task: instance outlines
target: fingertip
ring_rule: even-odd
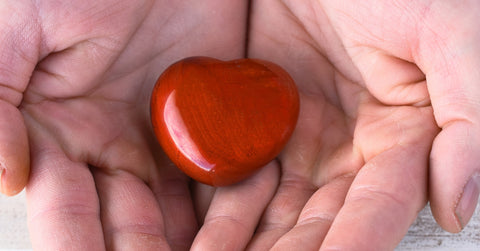
[[[0,100],[0,171],[1,175],[0,180],[0,192],[8,196],[12,196],[17,194],[23,190],[28,180],[30,165],[30,156],[27,130],[22,115],[17,108]]]
[[[15,134],[18,136],[17,141],[13,142],[5,139],[7,137],[0,137],[1,138],[0,142],[5,142],[6,144],[0,146],[0,192],[5,195],[9,196],[13,196],[21,192],[25,187],[28,181],[30,168],[30,157],[26,132],[23,138],[19,134]]]
[[[480,182],[477,177],[479,176],[478,163],[480,160],[478,152],[480,148],[480,135],[471,123],[458,121],[443,128],[442,131],[436,138],[433,145],[430,160],[430,176],[429,180],[430,186],[429,196],[432,213],[438,224],[445,230],[452,233],[458,233],[466,226],[474,212],[478,201]]]
[[[480,192],[480,175],[477,174],[471,177],[464,187],[462,194],[457,204],[455,210],[455,214],[461,230],[467,225],[474,213],[477,206],[478,201]]]
[[[480,189],[480,175],[473,175],[465,184],[459,194],[454,201],[452,206],[444,206],[449,203],[437,200],[432,200],[430,204],[433,216],[439,225],[445,230],[452,233],[459,233],[466,227],[476,210],[479,201]]]
[[[4,168],[0,167],[0,192],[3,194],[8,195],[3,191],[5,190],[4,187],[3,174],[5,170]]]
[[[22,191],[25,187],[28,180],[28,167],[22,164],[13,170],[9,171],[0,164],[0,192],[7,196],[12,196],[16,195]]]
[[[195,238],[191,250],[244,250],[248,244],[266,207],[272,198],[278,183],[280,173],[279,168],[279,164],[275,159],[261,169],[253,176],[239,183],[230,186],[217,188],[205,218],[205,222]]]

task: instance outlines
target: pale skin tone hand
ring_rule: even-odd
[[[188,249],[198,228],[189,189],[189,180],[167,161],[154,139],[149,120],[149,107],[150,93],[157,77],[168,65],[181,58],[193,55],[208,55],[224,59],[244,57],[244,48],[247,4],[242,1],[148,1],[116,1],[37,1],[8,1],[0,3],[0,142],[0,165],[4,168],[1,184],[3,193],[14,194],[22,189],[25,184],[30,166],[31,172],[27,187],[28,221],[33,247],[37,250],[97,250],[108,249],[143,250]]]
[[[304,250],[392,250],[398,244],[417,215],[429,198],[435,218],[442,227],[451,232],[458,232],[468,221],[477,202],[478,192],[467,189],[463,192],[469,179],[479,175],[480,123],[479,118],[480,82],[480,38],[476,22],[480,8],[478,1],[465,1],[460,4],[454,1],[293,1],[258,0],[253,3],[248,56],[268,59],[278,63],[291,73],[299,88],[301,99],[301,113],[296,130],[289,144],[277,160],[268,167],[279,166],[281,176],[258,226],[254,224],[261,213],[245,206],[258,202],[259,198],[244,198],[240,187],[218,189],[206,215],[205,222],[194,243],[194,250],[207,250],[223,247],[227,250],[241,250],[246,247],[250,250],[294,250],[299,247]],[[222,244],[210,241],[209,236],[222,236]],[[235,207],[227,203],[232,198],[242,198]],[[464,193],[471,206],[459,200]],[[247,210],[255,220],[246,220]]]
[[[197,216],[208,210],[204,226],[195,239],[194,248],[257,249],[303,247],[307,249],[330,248],[391,249],[397,244],[427,199],[427,179],[430,178],[430,198],[436,219],[448,231],[459,231],[462,225],[456,207],[464,186],[477,167],[478,110],[475,100],[479,100],[478,41],[472,34],[476,18],[462,12],[478,13],[474,1],[458,5],[416,3],[392,5],[363,1],[342,5],[345,1],[305,2],[258,0],[253,3],[248,55],[274,61],[289,71],[297,83],[301,97],[301,111],[298,125],[290,143],[278,159],[241,184],[213,191],[200,185],[195,187]],[[0,108],[1,112],[0,131],[3,174],[2,191],[12,195],[24,186],[29,165],[32,173],[27,188],[30,230],[33,244],[37,249],[88,248],[160,248],[187,249],[198,228],[186,178],[167,162],[153,139],[148,119],[149,93],[158,74],[170,63],[185,56],[205,55],[226,59],[243,57],[247,6],[243,1],[215,1],[178,3],[168,8],[170,1],[80,2],[77,6],[42,3],[35,6],[18,1],[0,6],[2,37],[0,41]],[[210,205],[205,190],[214,196]]]

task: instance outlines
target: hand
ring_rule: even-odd
[[[246,3],[242,1],[89,1],[9,1],[0,3],[0,129],[0,159],[2,192],[10,195],[19,192],[26,183],[31,163],[31,174],[27,187],[29,225],[33,248],[43,250],[81,250],[114,249],[143,250],[188,249],[198,228],[189,189],[189,180],[166,161],[154,139],[149,119],[149,95],[157,78],[166,66],[186,56],[203,55],[226,59],[244,57]]]
[[[221,245],[208,239],[212,235],[220,236],[226,250],[237,250],[246,247],[252,250],[290,250],[300,247],[305,250],[392,250],[402,238],[419,211],[424,207],[429,198],[437,222],[448,231],[458,232],[468,221],[476,204],[477,190],[465,186],[470,178],[475,177],[469,184],[479,184],[480,132],[479,128],[480,72],[480,38],[476,22],[480,8],[478,1],[465,1],[460,5],[454,1],[301,1],[258,0],[253,3],[249,37],[248,56],[268,59],[278,63],[290,72],[298,85],[301,97],[301,112],[297,128],[289,144],[280,157],[268,167],[279,166],[282,175],[277,174],[279,186],[264,183],[256,186],[256,190],[264,190],[265,197],[249,196],[240,192],[242,184],[235,187],[218,189],[206,215],[205,224],[194,242],[194,250],[204,250]],[[263,213],[254,203],[268,204],[258,227],[254,223]],[[240,206],[233,207],[232,197],[241,199]],[[260,172],[256,179],[265,174]]]

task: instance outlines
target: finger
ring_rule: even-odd
[[[353,180],[353,176],[341,176],[328,183],[319,189],[306,204],[299,217],[299,219],[295,226],[278,240],[273,247],[272,250],[294,250],[301,246],[303,250],[318,250],[320,246],[338,212],[341,208],[348,190]]]
[[[284,173],[274,197],[266,209],[256,232],[248,246],[249,250],[269,250],[279,238],[290,230],[295,224],[302,209],[308,200],[312,195],[316,189],[309,180],[307,181],[295,175],[288,175]]]
[[[104,245],[102,227],[100,221],[100,208],[93,178],[86,164],[73,162],[56,148],[49,146],[45,143],[40,147],[32,147],[32,165],[31,176],[27,188],[27,201],[28,223],[32,245],[35,250],[103,250]]]
[[[157,169],[160,171],[153,180],[149,182],[152,190],[154,194],[162,212],[166,238],[168,242],[173,250],[188,250],[198,230],[198,225],[189,186],[189,179],[176,167],[170,162]]]
[[[204,225],[203,225],[193,243],[192,250],[244,250],[254,232],[263,211],[273,195],[278,181],[278,163],[273,161],[261,169],[256,175],[251,178],[233,186],[217,188],[209,209],[206,216]]]
[[[418,63],[427,76],[427,83],[437,123],[442,129],[441,133],[435,138],[431,155],[430,190],[430,196],[432,212],[439,224],[445,229],[451,232],[458,232],[467,224],[475,209],[477,203],[480,185],[480,126],[480,77],[480,34],[477,27],[474,23],[478,18],[480,3],[476,1],[468,1],[458,7],[450,2],[445,2],[445,6],[433,5],[435,11],[430,11],[421,27],[439,27],[434,30],[424,28],[418,48]]]
[[[120,170],[110,173],[106,173],[101,170],[95,170],[94,175],[100,201],[102,222],[106,248],[109,250],[171,250],[165,237],[164,225],[160,208],[150,188],[139,178],[129,173]]]
[[[435,139],[431,155],[430,190],[430,198],[432,213],[439,224],[446,230],[452,232],[460,232],[467,224],[474,212],[478,201],[480,185],[480,168],[478,164],[480,161],[478,149],[480,149],[480,130],[475,128],[476,126],[468,122],[463,122],[457,121],[443,128],[442,132]]]
[[[30,165],[29,160],[29,153],[26,129],[21,114],[17,109],[20,105],[22,101],[22,95],[26,88],[31,74],[38,59],[40,39],[40,33],[34,18],[30,4],[22,1],[16,1],[12,2],[5,2],[0,5],[0,192],[9,195],[13,195],[19,192],[25,187],[28,177]]]
[[[29,174],[30,164],[29,148],[26,128],[21,114],[17,108],[12,105],[0,100],[0,192],[9,195],[14,195],[20,192],[25,186],[27,182]]]
[[[398,145],[378,155],[365,164],[357,175],[347,195],[344,205],[336,217],[322,245],[321,250],[393,250],[403,237],[419,211],[425,206],[426,201],[428,153],[429,147],[427,139],[427,143],[419,144]]]
[[[364,48],[360,46],[352,49],[356,55],[353,59],[362,75],[364,84],[371,94],[378,100],[387,105],[411,105],[422,106],[429,105],[430,103],[425,76],[415,64],[393,56],[388,54],[381,50],[365,46]]]
[[[198,223],[201,225],[203,225],[207,212],[215,193],[216,189],[216,187],[214,187],[204,184],[198,182],[194,182],[192,185],[192,195],[194,202],[195,211]]]

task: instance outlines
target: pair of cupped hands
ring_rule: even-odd
[[[20,0],[0,2],[0,149],[1,191],[9,196],[27,188],[28,221],[33,248],[41,250],[100,250],[104,249],[155,250],[240,250],[244,249],[309,250],[390,250],[398,244],[419,212],[429,201],[436,220],[446,230],[457,233],[466,225],[475,208],[480,180],[480,33],[478,26],[480,7],[479,1],[344,1],[216,0],[193,1],[141,0],[28,1]],[[282,66],[291,74],[299,89],[301,105],[298,123],[291,140],[279,156],[252,177],[236,185],[216,189],[193,182],[178,170],[162,152],[152,132],[149,113],[150,94],[157,78],[168,65],[182,58],[195,55],[210,56],[225,60],[247,57],[266,59]]]

